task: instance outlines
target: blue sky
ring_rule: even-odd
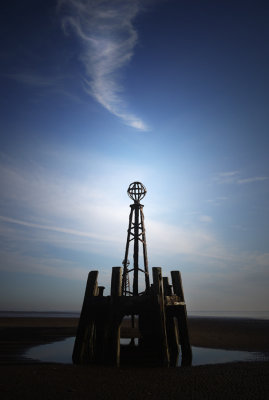
[[[1,136],[0,163],[1,176],[0,213],[0,302],[2,310],[80,310],[88,271],[95,268],[100,271],[99,284],[109,287],[112,266],[121,265],[124,254],[130,202],[126,191],[131,181],[141,181],[149,191],[143,200],[150,267],[162,265],[164,274],[173,269],[181,269],[188,310],[267,310],[268,298],[269,236],[268,221],[269,170],[268,165],[269,7],[266,1],[165,0],[161,1],[102,0],[18,1],[1,5],[1,52],[0,75],[1,84],[0,131]]]

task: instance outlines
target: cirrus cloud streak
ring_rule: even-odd
[[[112,1],[104,0],[59,0],[59,8],[66,11],[61,23],[65,33],[69,33],[70,29],[75,32],[82,44],[82,52],[80,57],[84,65],[87,78],[85,80],[85,90],[99,103],[112,114],[119,118],[127,125],[139,130],[144,131],[148,129],[145,123],[138,117],[128,111],[122,95],[123,89],[120,83],[120,70],[129,63],[133,55],[135,46],[137,42],[137,34],[132,22],[140,10],[141,6],[139,1],[135,0],[116,0]]]

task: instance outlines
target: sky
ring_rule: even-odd
[[[99,270],[99,283],[109,292],[112,266],[121,266],[124,255],[131,201],[127,195],[128,185],[134,181],[141,181],[147,189],[147,195],[143,200],[150,272],[153,266],[162,266],[164,276],[172,270],[181,270],[188,311],[231,310],[268,311],[269,231],[268,224],[269,206],[268,124],[269,84],[269,6],[267,1],[252,0],[54,0],[16,0],[2,3],[0,16],[1,42],[0,75],[1,88],[0,105],[0,236],[0,310],[81,310],[88,271]]]

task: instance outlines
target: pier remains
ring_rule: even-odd
[[[123,267],[112,267],[110,296],[104,296],[104,286],[98,286],[98,271],[90,271],[89,273],[72,356],[73,364],[88,364],[92,363],[119,366],[121,362],[121,351],[124,347],[120,345],[120,329],[124,317],[129,317],[130,331],[135,331],[135,326],[138,322],[139,334],[138,344],[136,347],[132,336],[127,353],[129,364],[139,361],[141,365],[161,365],[166,367],[179,365],[179,356],[181,360],[181,366],[191,365],[192,353],[189,337],[187,319],[187,313],[180,271],[171,271],[171,285],[168,277],[162,277],[162,267],[152,267],[152,284],[149,276],[146,237],[144,219],[143,206],[140,202],[146,194],[146,188],[139,182],[133,182],[129,187],[127,193],[132,200],[127,237]],[[133,265],[130,265],[129,259],[130,247],[133,247]],[[144,284],[144,288],[140,293],[141,280]],[[139,256],[139,251],[142,246],[142,257]],[[141,258],[143,259],[143,263],[139,264]]]

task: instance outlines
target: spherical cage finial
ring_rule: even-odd
[[[127,191],[128,195],[135,203],[139,203],[141,199],[143,199],[145,196],[147,192],[146,188],[145,187],[142,183],[138,182],[134,182],[130,184],[128,189]]]

